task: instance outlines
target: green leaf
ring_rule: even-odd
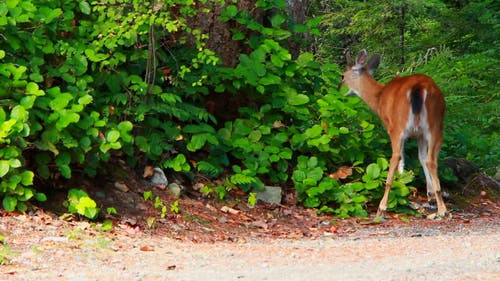
[[[120,137],[120,132],[117,130],[109,130],[106,135],[106,139],[109,143],[113,143],[117,142]]]
[[[18,211],[22,212],[26,212],[28,209],[28,207],[26,203],[24,202],[18,202],[16,207]]]
[[[171,168],[175,171],[179,172],[184,171],[188,171],[190,170],[190,166],[189,165],[186,161],[186,156],[183,154],[178,154],[174,159],[168,160],[164,162],[164,167]]]
[[[88,2],[84,1],[81,1],[79,4],[79,8],[82,13],[86,15],[90,15],[91,11],[91,8]]]
[[[64,109],[69,103],[73,98],[73,97],[71,94],[67,93],[60,93],[62,94],[58,94],[54,99],[50,101],[49,106],[50,106],[52,110],[57,111]]]
[[[101,231],[111,231],[113,228],[113,222],[109,220],[107,220],[103,222],[100,228]],[[109,207],[108,209],[110,209]],[[115,211],[116,213],[116,210]]]
[[[281,78],[278,76],[271,74],[269,74],[261,78],[259,82],[263,85],[267,85],[280,84],[281,82]]]
[[[340,127],[339,130],[340,134],[347,134],[349,133],[349,129],[346,127]]]
[[[93,97],[92,96],[87,94],[83,96],[78,99],[78,103],[82,105],[87,105],[91,103],[93,99]]]
[[[383,171],[387,170],[389,166],[389,161],[388,163],[387,159],[383,158],[378,158],[377,160],[377,164],[382,171]]]
[[[9,161],[5,160],[0,160],[0,177],[2,177],[6,175],[9,171],[10,167]]]
[[[276,28],[278,28],[284,23],[286,19],[282,14],[276,13],[271,17],[271,25]]]
[[[323,130],[321,126],[319,125],[315,125],[310,128],[306,129],[305,133],[304,131],[304,136],[307,138],[311,139],[312,138],[316,138],[320,136]]]
[[[301,54],[300,54],[296,61],[299,66],[302,67],[306,66],[306,65],[314,60],[314,56],[312,53],[306,52]]]
[[[279,55],[275,54],[272,54],[271,56],[271,60],[272,64],[276,66],[277,67],[282,68],[284,66],[284,62]]]
[[[71,156],[68,151],[63,151],[56,157],[55,162],[59,170],[63,176],[63,177],[67,178],[71,178],[71,169],[69,166],[69,165],[71,162]]]
[[[242,174],[235,174],[230,177],[230,181],[235,184],[247,184],[256,182],[256,181],[255,177]]]
[[[308,96],[303,94],[297,94],[288,97],[288,102],[290,105],[297,106],[307,104],[309,101],[310,100]]]
[[[206,134],[197,134],[192,136],[191,141],[187,144],[187,148],[188,150],[193,152],[198,150],[202,148],[205,144],[207,140]]]
[[[294,181],[298,182],[302,182],[306,177],[307,176],[305,172],[301,170],[295,170],[293,173],[292,177]]]
[[[310,157],[307,161],[307,167],[310,168],[315,168],[318,164],[318,158],[313,156],[314,157]]]
[[[18,200],[21,201],[27,201],[31,199],[34,195],[33,190],[32,190],[28,188],[23,188],[23,194],[20,196],[18,196]]]
[[[12,109],[11,114],[11,118],[13,118],[19,120],[25,120],[25,118],[27,118],[28,113],[24,107],[20,105],[17,105]]]
[[[364,187],[365,189],[370,190],[377,189],[380,185],[381,184],[377,181],[370,181],[366,183],[365,182]]]
[[[11,212],[15,210],[17,204],[17,200],[15,197],[9,196],[5,196],[2,202],[3,207],[6,211]]]
[[[45,194],[43,193],[35,193],[35,199],[38,201],[43,202],[47,200],[47,198]]]
[[[84,211],[83,215],[88,218],[93,220],[94,219],[98,216],[99,210],[99,208],[95,207],[88,207],[84,209]],[[93,203],[93,200],[92,201]]]
[[[59,171],[60,171],[62,176],[65,178],[70,179],[71,177],[71,167],[70,169],[69,165],[61,165],[59,166],[58,167]]]
[[[30,171],[24,171],[21,175],[22,178],[21,183],[22,184],[25,186],[32,185],[33,183],[34,173]]]
[[[33,106],[35,102],[36,98],[35,96],[25,96],[20,100],[20,104],[23,108],[27,109],[31,109]]]
[[[152,191],[144,191],[143,195],[143,199],[146,200],[152,200],[153,196],[153,195]]]
[[[284,148],[279,154],[279,156],[283,159],[288,159],[288,160],[292,159],[293,153],[293,151],[292,150],[288,148]]]
[[[380,175],[381,170],[377,164],[371,163],[373,164],[368,165],[367,169],[366,170],[366,174],[369,178],[370,179],[377,179]]]
[[[245,34],[235,29],[232,30],[233,34],[232,39],[233,41],[237,41],[245,39]]]
[[[221,12],[221,14],[223,17],[227,17],[231,18],[237,15],[238,11],[238,8],[234,5],[228,5],[226,9]]]
[[[128,121],[123,121],[119,123],[117,127],[120,131],[121,132],[127,132],[132,130],[133,129],[133,125],[132,122]]]
[[[10,159],[9,162],[10,167],[13,168],[18,168],[22,166],[21,161],[18,159]]]
[[[6,0],[6,3],[5,1],[7,8],[12,9],[13,9],[18,5],[19,1],[20,0]]]
[[[402,174],[397,176],[398,181],[404,184],[407,184],[413,181],[414,179],[414,175],[413,171],[407,171]]]
[[[109,56],[109,54],[104,54],[94,53],[96,52],[92,49],[86,49],[84,52],[88,59],[93,62],[99,62],[104,60],[108,58]]]
[[[365,196],[361,195],[356,195],[352,197],[352,202],[357,203],[364,203],[368,200],[367,199]]]
[[[315,197],[308,197],[304,202],[304,206],[310,208],[315,208],[319,206],[321,202],[319,198]]]

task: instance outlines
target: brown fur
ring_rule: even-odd
[[[380,203],[377,216],[382,216],[386,210],[388,197],[396,169],[402,164],[402,154],[405,138],[415,136],[419,143],[419,158],[426,174],[427,188],[429,199],[435,199],[438,207],[438,215],[443,216],[446,212],[446,207],[442,198],[440,185],[437,170],[437,159],[442,141],[443,121],[445,109],[444,97],[436,84],[429,76],[419,74],[403,77],[395,77],[385,85],[378,82],[370,75],[379,63],[380,57],[376,55],[372,57],[366,66],[367,52],[364,50],[359,53],[354,66],[349,66],[343,76],[343,84],[349,87],[349,94],[356,94],[381,118],[391,139],[392,153],[384,196]],[[411,114],[412,108],[410,95],[418,86],[420,99],[425,102],[419,114]],[[410,122],[409,117],[415,118]],[[425,120],[421,119],[426,116]]]

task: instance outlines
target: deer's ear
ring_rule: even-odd
[[[368,71],[371,76],[373,73],[378,67],[380,63],[380,56],[379,54],[375,54],[369,59],[368,64]]]
[[[367,51],[364,49],[360,51],[356,59],[356,64],[362,66],[366,63],[367,55]]]

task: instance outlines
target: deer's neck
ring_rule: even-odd
[[[362,98],[367,105],[376,113],[378,114],[379,112],[379,107],[380,97],[382,90],[384,87],[384,85],[380,83],[373,79],[369,79],[367,84],[366,82],[365,86],[366,85],[362,91]]]

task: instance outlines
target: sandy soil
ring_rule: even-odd
[[[204,234],[188,235],[170,234],[158,229],[151,231],[119,223],[111,232],[99,231],[99,226],[83,221],[64,221],[40,211],[31,215],[9,215],[0,218],[0,233],[4,234],[3,251],[5,264],[0,267],[0,280],[288,280],[496,280],[500,280],[500,221],[497,216],[477,217],[435,221],[420,219],[404,222],[396,218],[381,224],[366,224],[361,220],[336,221],[334,228],[328,222],[313,230],[314,235],[288,238],[278,238],[267,230],[248,227],[246,232],[234,232],[232,238],[218,241],[213,238],[200,241],[192,238]],[[224,235],[207,230],[206,236]]]
[[[57,197],[64,199],[64,195],[50,194],[50,203],[25,214],[11,214],[0,211],[0,280],[246,280],[444,280],[500,280],[500,209],[497,196],[491,197],[489,192],[477,192],[462,202],[456,200],[447,203],[452,217],[434,220],[390,213],[385,222],[377,224],[369,219],[337,219],[327,215],[318,215],[315,210],[307,209],[288,203],[273,206],[260,204],[253,208],[246,205],[244,195],[234,194],[224,201],[186,194],[177,199],[161,188],[152,188],[154,195],[159,197],[168,210],[163,219],[152,200],[144,200],[142,193],[149,187],[139,184],[129,184],[127,189],[95,185],[82,181],[74,185],[85,190],[95,198],[101,208],[115,207],[120,215],[106,215],[94,223],[74,217],[60,216],[65,211],[58,209]],[[101,223],[106,220],[113,222],[113,229],[104,231]],[[178,204],[178,213],[169,210],[173,203]]]

